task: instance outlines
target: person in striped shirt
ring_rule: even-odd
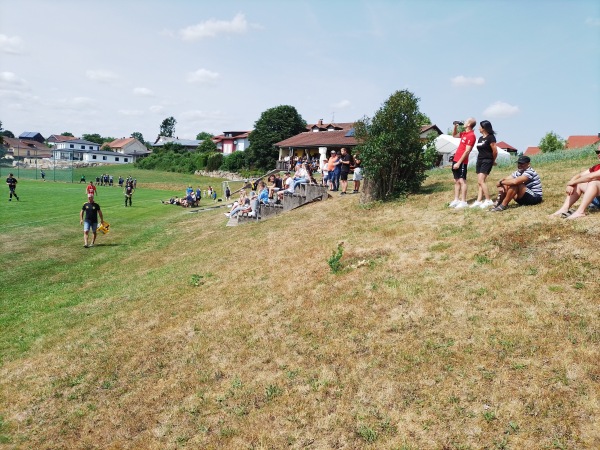
[[[539,176],[535,170],[530,166],[530,157],[522,155],[517,162],[517,171],[510,175],[500,180],[497,185],[498,191],[498,198],[496,206],[489,211],[496,212],[504,211],[513,199],[520,205],[536,205],[542,202],[543,196],[542,184]]]

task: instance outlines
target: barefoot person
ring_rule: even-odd
[[[498,191],[498,204],[489,212],[500,212],[505,210],[510,202],[514,199],[518,204],[523,206],[540,204],[543,199],[542,183],[538,174],[530,165],[530,157],[522,155],[518,158],[517,165],[518,169],[511,175],[500,180],[497,185]]]
[[[582,172],[577,174],[570,179],[566,187],[566,198],[561,208],[550,216],[559,216],[563,218],[574,219],[584,217],[586,208],[597,198],[600,197],[600,163],[599,163]],[[580,206],[576,211],[571,213],[570,209],[580,197],[582,198]],[[596,150],[597,157],[600,161],[600,148]]]
[[[87,248],[93,246],[96,240],[98,224],[98,215],[101,223],[104,220],[100,205],[94,202],[94,198],[92,195],[83,206],[80,212],[80,224],[84,224],[84,247]],[[93,237],[92,242],[88,245],[89,230],[92,229]],[[85,213],[85,219],[83,218]]]

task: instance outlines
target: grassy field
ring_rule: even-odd
[[[227,229],[221,209],[193,212],[158,201],[182,193],[186,185],[221,185],[214,181],[191,176],[130,170],[139,181],[132,208],[124,208],[120,189],[100,186],[98,200],[112,231],[99,237],[95,248],[84,249],[78,214],[85,197],[83,185],[23,180],[17,188],[22,201],[8,203],[6,186],[0,207],[0,245],[3,263],[0,294],[0,449],[177,449],[381,448],[386,449],[600,449],[600,299],[598,294],[600,213],[572,222],[546,216],[562,203],[565,180],[596,161],[591,151],[574,157],[533,160],[544,183],[545,201],[541,205],[491,214],[478,210],[451,210],[445,206],[453,198],[451,176],[447,170],[432,170],[421,194],[388,204],[360,205],[358,196],[335,197],[262,222]],[[491,173],[493,181],[512,169],[502,168]],[[334,272],[337,248],[342,249],[339,269]],[[470,174],[471,199],[475,193],[474,175]]]

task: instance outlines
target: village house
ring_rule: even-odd
[[[41,144],[39,141],[26,139],[3,137],[4,145],[7,151],[5,158],[23,161],[26,159],[35,159],[50,158],[52,150],[46,146],[43,142]]]
[[[104,164],[122,164],[131,163],[135,161],[136,156],[112,151],[101,151],[99,144],[89,141],[81,139],[73,139],[63,142],[57,142],[55,147],[52,151],[52,157],[55,162],[65,161],[77,161],[89,164],[99,163]]]
[[[131,138],[125,138],[117,139],[109,143],[105,143],[102,147],[102,149],[109,149],[115,152],[131,156],[135,159],[149,155],[151,153],[144,144],[135,138],[129,137]]]
[[[180,145],[190,152],[196,151],[198,147],[202,142],[202,140],[182,139],[164,136],[159,135],[155,141],[152,145],[153,148],[159,148],[163,147],[166,143],[176,143]]]
[[[67,136],[52,134],[47,138],[46,143],[51,146],[54,147],[56,146],[56,143],[61,142],[70,141],[68,140],[78,139],[77,137],[71,136]]]
[[[243,151],[247,149],[249,145],[249,137],[250,131],[226,131],[222,134],[211,138],[216,145],[218,150],[225,155],[227,155],[237,151]]]

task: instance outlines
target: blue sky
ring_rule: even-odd
[[[68,1],[0,0],[0,122],[16,135],[24,131],[40,131],[44,136],[69,131],[78,136],[88,132],[121,138],[139,130],[149,142],[155,140],[162,120],[172,115],[177,120],[176,136],[193,139],[200,130],[218,134],[224,131],[249,130],[265,109],[284,104],[293,105],[308,123],[323,121],[350,122],[373,114],[393,92],[406,88],[420,98],[420,109],[445,132],[454,120],[471,116],[492,121],[498,137],[521,150],[538,143],[548,130],[563,136],[600,133],[600,3],[596,0],[517,0],[306,1],[170,1],[86,0]]]

